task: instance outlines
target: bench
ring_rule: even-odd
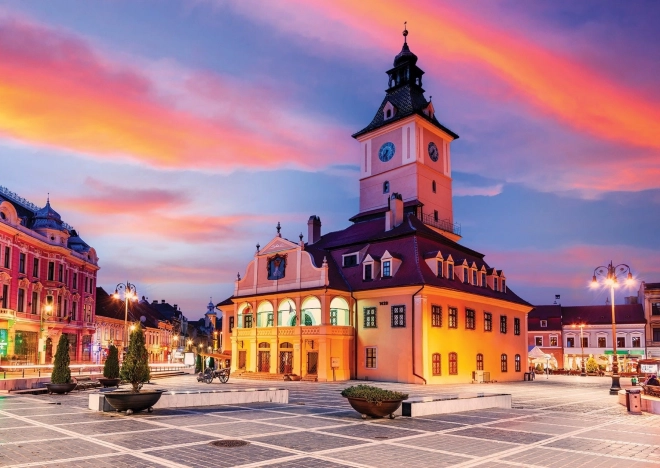
[[[77,385],[77,390],[86,390],[92,388],[100,387],[102,385],[98,381],[93,379],[89,376],[81,376],[75,378]]]

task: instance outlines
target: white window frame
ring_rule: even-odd
[[[559,339],[558,341],[559,336],[555,334],[556,335],[549,335],[549,347],[558,347]],[[552,345],[552,340],[554,337],[556,341],[556,345]]]
[[[534,338],[535,342],[535,346],[538,346],[543,347],[543,336],[535,336]],[[540,337],[541,342],[540,346],[537,342],[537,341]]]
[[[547,320],[540,320],[540,327],[543,328],[547,328]]]

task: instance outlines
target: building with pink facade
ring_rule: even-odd
[[[76,230],[62,221],[61,216],[53,209],[48,200],[44,207],[40,208],[5,188],[0,186],[0,358],[4,362],[23,364],[49,363],[52,359],[60,334],[68,335],[70,346],[70,357],[73,362],[83,362],[92,360],[92,338],[95,331],[94,322],[98,260],[95,250],[83,241]]]
[[[360,166],[359,179],[360,193],[359,212],[350,219],[354,223],[341,231],[322,233],[320,216],[309,217],[307,239],[289,240],[281,236],[279,223],[276,236],[262,247],[258,244],[254,255],[236,281],[233,295],[216,306],[222,313],[222,351],[232,357],[232,371],[290,375],[321,381],[356,379],[422,383],[459,383],[475,380],[521,380],[527,364],[527,313],[533,308],[510,289],[504,272],[486,263],[483,254],[457,243],[461,238],[460,226],[455,222],[452,203],[451,144],[459,136],[437,120],[433,103],[425,98],[422,83],[423,72],[417,65],[417,57],[405,42],[389,71],[387,93],[370,124],[352,136],[358,141],[356,159]]]

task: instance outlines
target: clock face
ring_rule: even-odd
[[[381,162],[386,162],[392,159],[395,153],[395,146],[392,142],[387,142],[382,145],[379,150],[378,156]]]
[[[439,158],[439,154],[438,149],[435,143],[434,142],[430,142],[428,146],[428,153],[430,158],[433,162],[437,162]]]

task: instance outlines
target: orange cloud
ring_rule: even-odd
[[[240,167],[272,168],[291,165],[304,168],[323,167],[338,154],[350,155],[350,151],[333,151],[326,160],[318,149],[336,147],[337,129],[306,113],[299,114],[271,94],[268,101],[258,100],[263,93],[258,87],[213,76],[204,76],[188,70],[170,70],[170,78],[178,79],[176,96],[172,96],[171,84],[158,82],[163,70],[155,70],[152,78],[147,67],[118,62],[94,49],[78,37],[6,15],[0,16],[0,135],[29,143],[56,147],[110,160],[118,158],[143,162],[157,167],[229,169]],[[211,105],[204,100],[209,93],[219,98],[233,97],[234,105],[221,109],[222,103]],[[197,81],[206,83],[200,95],[195,95]],[[181,101],[180,108],[172,103]],[[321,157],[310,158],[311,153]]]

